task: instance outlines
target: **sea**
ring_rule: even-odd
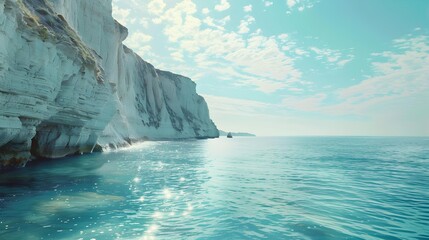
[[[173,239],[404,239],[429,240],[429,138],[420,137],[237,137],[230,139],[223,137],[218,139],[202,140],[144,142],[123,149],[53,160],[32,161],[24,168],[0,173],[0,240],[62,239]]]

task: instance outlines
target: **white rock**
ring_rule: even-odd
[[[55,158],[79,152],[91,152],[97,143],[104,147],[116,147],[129,144],[133,141],[145,139],[170,139],[218,137],[218,130],[209,117],[208,107],[203,98],[195,92],[195,83],[185,77],[156,69],[121,43],[127,36],[127,29],[115,21],[111,16],[111,0],[38,0],[0,0],[0,167],[23,165],[32,156]]]

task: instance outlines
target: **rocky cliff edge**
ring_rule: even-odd
[[[204,99],[196,93],[195,83],[186,77],[156,69],[121,43],[128,35],[127,29],[112,18],[111,0],[0,0],[0,169],[25,165],[28,160],[36,157],[57,158],[72,154],[92,152],[96,146],[103,148],[113,148],[131,144],[135,141],[143,140],[199,138],[209,138],[218,137],[219,133],[215,125],[210,118],[208,108]]]

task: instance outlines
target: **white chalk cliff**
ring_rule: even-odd
[[[0,168],[22,166],[33,157],[59,158],[70,154],[91,152],[97,144],[102,147],[116,147],[126,145],[138,140],[151,139],[211,138],[218,137],[219,132],[210,118],[207,105],[203,98],[196,93],[195,84],[189,78],[156,69],[122,44],[128,33],[126,28],[122,26],[112,18],[111,0],[0,0]]]

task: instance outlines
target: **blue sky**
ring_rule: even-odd
[[[211,116],[219,128],[228,131],[245,131],[265,135],[429,135],[429,1],[423,0],[361,0],[357,1],[331,0],[257,0],[251,1],[233,0],[133,0],[125,1],[113,0],[113,16],[129,29],[129,35],[124,43],[157,68],[188,76],[196,82],[198,93],[204,96],[209,105]]]

